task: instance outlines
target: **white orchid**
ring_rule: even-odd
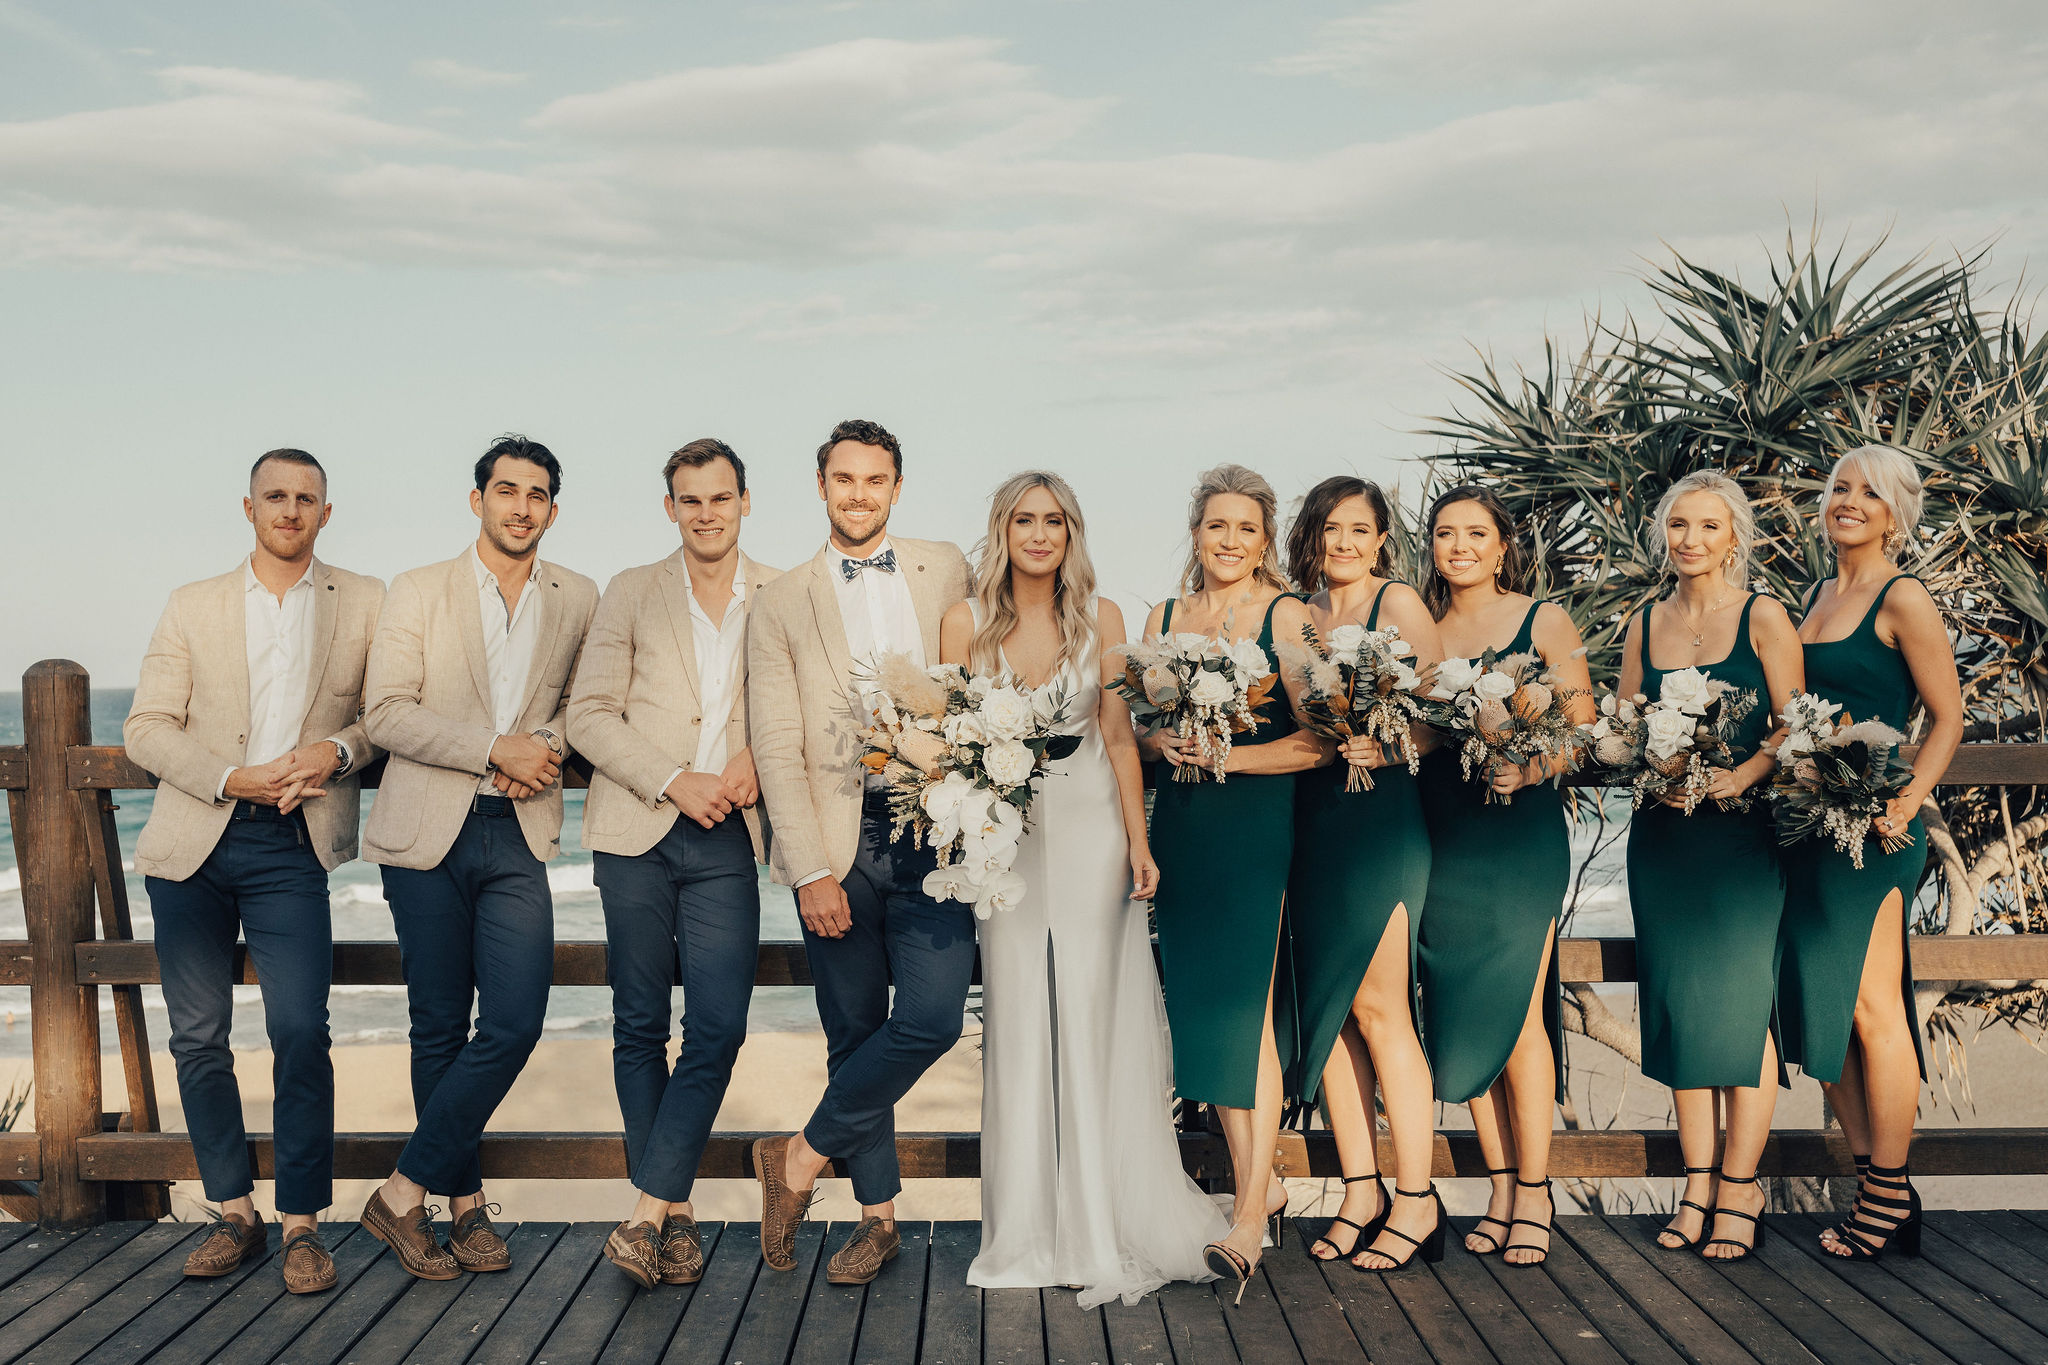
[[[1006,869],[992,875],[977,888],[973,900],[973,909],[978,918],[987,919],[994,913],[1014,909],[1025,897],[1027,885],[1021,874]]]
[[[927,786],[920,796],[920,806],[931,822],[929,842],[933,848],[943,848],[960,836],[963,821],[968,817],[965,808],[968,802],[980,789],[960,772],[948,772],[943,779]]]
[[[927,874],[921,885],[923,892],[932,899],[941,901],[949,899],[964,902],[974,902],[980,895],[983,888],[964,864],[955,863],[940,867]]]

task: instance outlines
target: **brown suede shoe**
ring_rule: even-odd
[[[189,1254],[183,1269],[187,1277],[210,1278],[227,1275],[248,1259],[261,1253],[266,1248],[266,1231],[260,1215],[253,1224],[234,1214],[227,1214],[210,1229],[199,1245]]]
[[[315,1228],[298,1227],[286,1232],[283,1242],[284,1252],[282,1268],[283,1280],[288,1291],[294,1294],[314,1293],[332,1288],[337,1282],[337,1275],[332,1256]]]
[[[884,1265],[900,1253],[901,1240],[893,1221],[887,1222],[877,1217],[865,1217],[849,1239],[828,1261],[827,1283],[838,1285],[866,1284],[875,1279]]]
[[[462,1270],[479,1273],[505,1270],[511,1266],[509,1247],[492,1225],[490,1214],[492,1210],[502,1211],[497,1205],[485,1204],[470,1209],[455,1219],[450,1231],[448,1247]]]
[[[440,1244],[433,1231],[432,1212],[423,1206],[416,1206],[401,1217],[390,1209],[378,1190],[367,1201],[360,1222],[364,1229],[394,1250],[403,1269],[415,1277],[430,1280],[447,1280],[457,1278],[461,1272],[454,1257]]]
[[[760,1235],[764,1262],[772,1269],[785,1272],[794,1268],[796,1234],[816,1193],[815,1186],[799,1195],[792,1191],[784,1179],[784,1168],[790,1136],[757,1139],[751,1151],[762,1188],[762,1212]]]
[[[655,1227],[651,1224],[643,1222],[631,1224],[621,1223],[608,1237],[603,1249],[603,1255],[643,1288],[652,1288],[661,1282],[662,1250]]]
[[[660,1279],[663,1284],[676,1285],[694,1284],[701,1280],[704,1270],[701,1235],[694,1218],[673,1214],[664,1221],[661,1236]]]

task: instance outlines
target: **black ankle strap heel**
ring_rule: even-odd
[[[1908,1166],[1892,1168],[1869,1164],[1862,1174],[1862,1186],[1849,1218],[1834,1228],[1834,1245],[1842,1247],[1851,1259],[1876,1259],[1894,1248],[1907,1257],[1920,1256],[1922,1213],[1921,1198],[1911,1185]]]
[[[1549,1218],[1542,1222],[1530,1219],[1512,1218],[1508,1227],[1529,1226],[1541,1229],[1547,1234],[1553,1231],[1555,1212],[1554,1192],[1551,1188],[1552,1182],[1548,1178],[1539,1182],[1523,1181],[1518,1177],[1514,1183],[1518,1189],[1544,1188],[1549,1195],[1551,1206]],[[1519,1249],[1539,1253],[1534,1260],[1505,1263],[1520,1268],[1532,1268],[1542,1265],[1547,1259],[1549,1252],[1548,1246],[1538,1248],[1532,1244],[1517,1243],[1510,1240],[1502,1252]]]
[[[1333,1216],[1329,1229],[1310,1246],[1309,1253],[1312,1259],[1327,1262],[1335,1261],[1352,1255],[1376,1237],[1383,1228],[1391,1211],[1391,1203],[1379,1172],[1339,1178],[1345,1186],[1369,1180],[1378,1183],[1378,1212],[1365,1223],[1361,1224],[1340,1215]],[[1355,1230],[1350,1250],[1340,1249],[1329,1234],[1339,1223]],[[1327,1246],[1333,1254],[1326,1257],[1315,1254],[1318,1247]]]
[[[1410,1244],[1406,1254],[1397,1260],[1387,1253],[1374,1251],[1368,1246],[1360,1253],[1377,1256],[1391,1263],[1386,1265],[1362,1265],[1354,1258],[1351,1263],[1354,1269],[1367,1274],[1384,1274],[1405,1268],[1419,1255],[1426,1264],[1438,1264],[1444,1257],[1447,1216],[1439,1193],[1433,1182],[1423,1191],[1402,1190],[1397,1185],[1394,1192],[1397,1196],[1418,1199],[1430,1199],[1436,1202],[1436,1220],[1430,1232],[1420,1240],[1392,1226],[1382,1226],[1379,1236],[1395,1236]]]
[[[1490,1223],[1500,1227],[1505,1234],[1512,1236],[1510,1222],[1493,1217],[1489,1214],[1478,1219],[1469,1235],[1484,1238],[1490,1245],[1472,1253],[1480,1255],[1500,1254],[1504,1249],[1502,1239],[1483,1229],[1482,1225]],[[1501,1175],[1519,1176],[1518,1167],[1486,1169],[1483,1174],[1489,1178]]]
[[[1736,1253],[1726,1257],[1706,1257],[1713,1260],[1734,1261],[1749,1258],[1764,1243],[1766,1228],[1759,1215],[1754,1215],[1730,1208],[1721,1207],[1716,1209],[1713,1217],[1735,1217],[1750,1222],[1753,1228],[1751,1239],[1748,1243],[1725,1237],[1711,1237],[1700,1246],[1700,1253],[1705,1257],[1708,1248],[1716,1246],[1736,1247]],[[1721,1172],[1718,1177],[1724,1185],[1755,1186],[1761,1182],[1756,1173],[1748,1177],[1734,1177]]]
[[[1703,1216],[1702,1230],[1699,1236],[1688,1238],[1674,1226],[1668,1226],[1662,1231],[1658,1244],[1662,1249],[1678,1251],[1699,1249],[1708,1233],[1715,1209],[1681,1197],[1678,1202],[1678,1208],[1692,1208]],[[1685,1175],[1702,1174],[1718,1174],[1718,1168],[1713,1166],[1701,1167],[1683,1167]],[[1662,1235],[1669,1235],[1680,1239],[1676,1247],[1660,1241]]]

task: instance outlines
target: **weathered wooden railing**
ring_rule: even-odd
[[[24,746],[0,746],[0,785],[8,795],[29,939],[0,943],[0,984],[30,986],[36,1131],[0,1134],[0,1208],[54,1225],[74,1226],[107,1217],[110,1201],[128,1216],[158,1216],[164,1181],[198,1177],[192,1150],[182,1134],[160,1132],[138,988],[159,979],[154,945],[132,939],[109,792],[156,785],[119,747],[91,744],[88,675],[75,663],[48,660],[23,676]],[[616,1132],[489,1133],[483,1143],[483,1170],[493,1178],[624,1178],[624,1143]],[[1936,1129],[1915,1141],[1916,1175],[2048,1173],[2048,1129]],[[1913,952],[1919,980],[2048,980],[2048,934],[1918,938]],[[1677,1175],[1682,1165],[1675,1134],[1666,1130],[1562,1132],[1553,1140],[1552,1174],[1592,1178]],[[1945,785],[2048,785],[2048,744],[1967,745],[1951,766]],[[903,1173],[912,1179],[979,1175],[978,1133],[905,1133],[897,1138]],[[1762,1165],[1767,1174],[1846,1175],[1854,1170],[1839,1132],[1808,1130],[1775,1133]],[[1636,979],[1632,939],[1563,938],[1558,945],[1560,978],[1568,982],[1627,982]],[[344,941],[334,944],[336,984],[402,983],[396,943]],[[378,1179],[391,1170],[404,1134],[343,1133],[336,1140],[337,1176]],[[125,1111],[103,1112],[98,990],[113,989],[127,1092]],[[764,942],[758,952],[757,985],[810,986],[813,980],[800,942]],[[1282,1135],[1282,1175],[1333,1175],[1337,1161],[1327,1133]],[[555,949],[555,984],[604,985],[605,944],[562,941]],[[714,1134],[699,1171],[705,1178],[746,1178],[751,1132]],[[1220,1137],[1196,1131],[1182,1135],[1183,1160],[1197,1177],[1227,1177],[1228,1156]],[[1438,1175],[1478,1175],[1485,1165],[1470,1134],[1437,1137]],[[274,1172],[269,1135],[253,1135],[250,1156],[260,1179]],[[237,959],[242,982],[256,980],[245,953]],[[581,787],[588,777],[572,763],[566,784]]]

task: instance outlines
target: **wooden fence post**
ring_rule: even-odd
[[[41,1222],[45,1227],[73,1228],[105,1220],[105,1185],[80,1180],[77,1139],[102,1131],[102,1086],[97,990],[77,982],[76,944],[95,939],[93,878],[77,803],[67,784],[67,748],[91,743],[89,681],[86,669],[69,660],[47,660],[34,665],[23,675],[23,716],[28,762],[28,783],[20,809],[20,883],[31,953],[31,1024],[36,1128],[40,1141],[41,1174],[38,1189]]]

